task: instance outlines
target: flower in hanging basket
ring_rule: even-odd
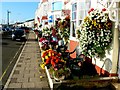
[[[69,20],[70,17],[69,16],[64,19],[59,21],[58,24],[58,32],[66,43],[67,42],[69,41],[70,31],[70,18]]]
[[[106,11],[105,7],[104,9],[103,7],[102,11]]]
[[[113,36],[112,31],[112,23],[109,18],[108,15],[108,13],[106,9],[104,9],[106,8],[102,9],[102,11],[95,9],[92,8],[88,13],[89,13],[88,16],[87,15],[81,24],[80,27],[78,31],[80,32],[78,33],[77,34],[81,37],[78,37],[78,38],[80,42],[80,47],[84,55],[85,54],[87,56],[92,57],[96,56],[96,55],[100,57],[104,57],[105,53],[105,50],[110,49],[110,45],[112,41]]]

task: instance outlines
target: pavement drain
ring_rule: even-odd
[[[15,70],[14,73],[15,74],[19,74],[21,72],[19,70]]]

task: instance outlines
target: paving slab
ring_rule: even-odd
[[[40,50],[39,45],[37,41],[35,41],[35,36],[34,32],[31,31],[28,36],[28,40],[27,40],[25,45],[16,63],[8,80],[5,86],[5,89],[8,90],[13,88],[18,90],[18,89],[22,90],[26,89],[24,90],[42,90],[46,88],[47,89],[49,89],[49,85],[47,79],[48,81],[45,71],[40,68],[42,67],[39,67],[39,63],[41,63],[38,61],[41,61],[40,54]],[[42,76],[42,78],[39,77]]]

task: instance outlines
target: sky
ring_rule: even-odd
[[[28,0],[24,1],[26,0],[21,1],[23,0],[17,0],[17,2],[14,0],[5,0],[7,1],[3,0],[5,1],[0,2],[0,24],[3,23],[3,24],[6,23],[7,25],[7,11],[10,11],[9,16],[9,23],[11,24],[17,22],[23,22],[27,20],[34,19],[35,15],[35,12],[38,6],[38,4],[40,0],[34,1],[30,1]]]

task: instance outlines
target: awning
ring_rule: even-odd
[[[40,20],[47,20],[48,19],[47,16],[42,16],[42,19]]]

